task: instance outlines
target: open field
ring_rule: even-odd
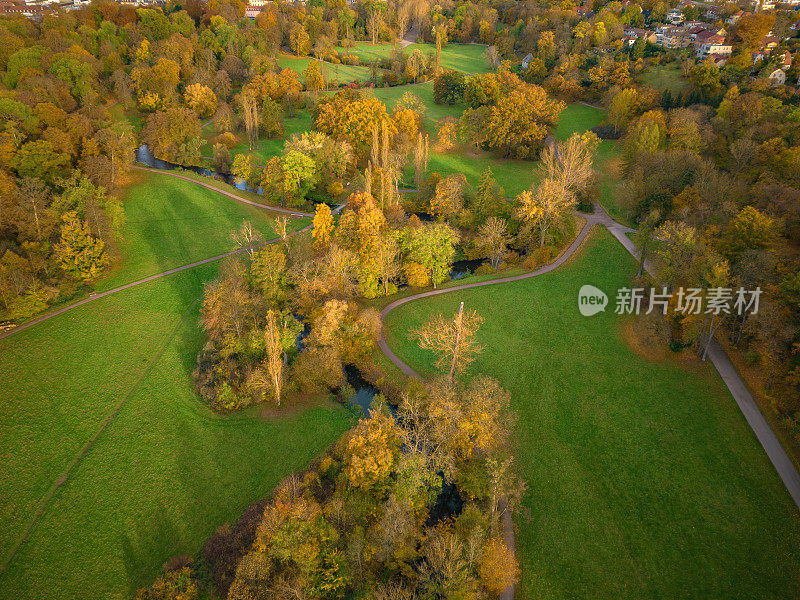
[[[377,88],[370,91],[374,96],[382,100],[387,105],[387,111],[391,113],[397,102],[405,92],[410,92],[419,97],[425,103],[426,111],[423,121],[423,125],[429,133],[435,134],[438,121],[445,117],[459,118],[463,112],[465,106],[461,105],[452,106],[436,104],[433,99],[433,82],[427,82],[418,84],[381,88]]]
[[[454,150],[445,154],[431,151],[428,172],[438,172],[445,176],[455,173],[464,173],[468,181],[473,187],[477,186],[481,175],[487,166],[491,167],[494,177],[504,189],[506,196],[513,197],[535,184],[542,175],[538,172],[539,162],[499,158],[492,153],[466,148]],[[605,118],[605,111],[578,103],[568,104],[562,113],[560,121],[553,135],[560,140],[565,140],[574,132],[582,133],[599,124]],[[608,155],[614,155],[615,141],[602,141],[598,153],[598,168],[602,167]],[[413,168],[409,167],[406,171],[406,182],[413,180]],[[430,107],[439,105],[432,104],[432,95],[429,102],[425,102]],[[430,129],[431,135],[435,135],[435,129]],[[447,107],[453,109],[458,107]]]
[[[157,576],[162,563],[175,554],[195,554],[204,540],[222,523],[235,521],[249,503],[267,496],[282,477],[303,467],[353,423],[347,410],[322,398],[269,420],[252,411],[225,417],[213,414],[194,392],[191,373],[204,338],[198,323],[203,284],[216,276],[219,264],[209,264],[103,298],[0,341],[0,386],[4,391],[0,415],[0,452],[4,465],[0,488],[0,564],[4,563],[31,523],[30,533],[0,577],[0,598],[125,598]],[[179,180],[149,173],[140,188],[131,189],[126,198],[126,261],[100,285],[106,287],[230,249],[227,233],[245,216],[270,233],[263,213]]]
[[[492,69],[486,57],[486,46],[479,44],[467,44],[449,43],[442,47],[441,65],[445,69],[457,70],[469,75],[488,72]],[[421,51],[433,60],[435,53],[435,44],[417,43],[410,45],[404,49],[408,55],[416,49]]]
[[[650,67],[648,71],[644,73],[638,78],[642,84],[653,88],[662,93],[666,90],[669,89],[673,95],[679,94],[689,86],[689,81],[683,76],[679,65],[673,62],[666,65],[655,65]]]
[[[108,275],[97,283],[96,289],[102,291],[180,266],[232,250],[234,245],[229,234],[238,228],[244,218],[253,223],[268,240],[275,237],[271,222],[275,214],[225,198],[212,191],[166,175],[136,171],[132,174],[140,184],[129,187],[123,199],[126,217],[119,248],[122,260]],[[290,225],[295,229],[305,226],[309,220],[291,218]]]
[[[477,336],[484,349],[469,372],[493,375],[510,391],[518,419],[518,465],[528,484],[523,513],[517,514],[517,548],[523,574],[518,596],[522,598],[789,598],[798,596],[800,518],[788,493],[726,389],[705,364],[650,361],[631,351],[622,334],[624,322],[610,310],[588,319],[579,315],[576,304],[578,289],[587,282],[598,286],[613,298],[614,290],[627,284],[635,268],[633,260],[605,230],[591,236],[579,257],[557,272],[523,281],[433,297],[403,305],[390,314],[386,322],[387,341],[403,360],[426,377],[431,375],[432,356],[407,339],[407,332],[438,312],[451,315],[462,300],[486,319]]]
[[[369,67],[358,65],[333,64],[326,62],[323,65],[323,74],[326,84],[339,83],[346,83],[356,81],[368,81],[370,78],[370,71]],[[300,57],[283,54],[278,59],[278,66],[281,68],[289,68],[295,70],[299,75],[307,68],[309,63],[318,59],[311,57]]]

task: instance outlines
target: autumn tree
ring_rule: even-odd
[[[201,131],[201,125],[197,116],[191,109],[184,107],[171,107],[161,111],[156,111],[148,117],[143,133],[143,139],[155,156],[160,159],[180,164],[195,164],[199,161],[202,142],[200,137]]]
[[[430,210],[431,214],[441,220],[451,220],[458,216],[464,207],[464,191],[468,184],[466,178],[463,174],[459,173],[447,177],[439,181],[436,186],[434,196],[430,201]]]
[[[390,137],[394,134],[395,129],[386,111],[386,107],[378,98],[372,97],[351,99],[344,95],[338,94],[331,99],[321,102],[318,106],[318,113],[315,121],[317,128],[335,139],[346,138],[359,156],[365,156],[372,145],[374,131],[380,131],[383,121],[389,121],[388,125]]]
[[[539,235],[540,247],[544,246],[547,240],[547,236],[554,224],[567,215],[574,209],[576,202],[575,195],[559,181],[547,178],[541,182],[534,192],[528,191],[523,192],[516,198],[517,208],[517,216],[527,224],[538,229]]]
[[[306,68],[301,74],[306,83],[306,88],[311,91],[318,91],[324,88],[324,82],[320,66],[321,66],[321,61],[315,61],[311,60]]]
[[[489,147],[500,151],[504,157],[530,158],[534,156],[550,130],[556,123],[565,105],[560,101],[550,99],[542,87],[527,84],[523,84],[502,97],[491,107],[486,125],[486,143]]]
[[[217,98],[213,91],[207,86],[197,83],[186,86],[185,99],[187,106],[196,112],[199,118],[204,118],[209,117],[214,114],[217,106]]]
[[[484,548],[479,569],[480,580],[484,587],[492,594],[500,594],[519,580],[519,569],[518,564],[513,554],[503,541],[498,538],[490,538]]]
[[[331,241],[334,229],[334,223],[330,208],[327,204],[321,203],[317,203],[315,210],[315,215],[313,219],[313,228],[312,235],[315,247],[322,249],[327,248]]]
[[[110,261],[108,255],[105,251],[103,242],[91,235],[88,224],[80,222],[75,211],[70,211],[63,215],[61,229],[60,241],[54,248],[54,256],[62,269],[74,278],[89,282],[96,280]]]
[[[505,219],[494,217],[489,217],[478,231],[478,235],[476,239],[476,246],[482,249],[486,254],[494,271],[498,270],[508,250],[508,245],[512,238],[508,233],[507,223]]]
[[[419,346],[423,349],[432,351],[438,356],[435,365],[438,369],[448,372],[448,378],[452,380],[455,373],[463,373],[476,356],[482,349],[476,342],[475,337],[478,329],[483,320],[475,310],[464,312],[464,305],[462,301],[458,311],[451,321],[439,314],[417,329],[410,333],[410,337],[417,340]]]
[[[347,443],[347,459],[344,472],[352,487],[367,493],[380,494],[382,487],[388,485],[388,480],[399,454],[400,434],[393,418],[380,410],[372,410],[368,419],[362,419],[353,430]]]

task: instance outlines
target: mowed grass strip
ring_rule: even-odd
[[[268,240],[275,237],[272,221],[277,214],[241,203],[198,185],[165,174],[134,171],[133,175],[139,183],[128,188],[123,198],[126,221],[121,233],[122,238],[118,245],[120,260],[108,275],[97,283],[96,289],[102,291],[171,269],[233,250],[235,246],[229,234],[239,228],[243,220],[249,220]],[[309,223],[304,219],[290,219],[290,225],[294,230]]]
[[[262,419],[252,412],[226,417],[215,416],[194,393],[191,373],[204,338],[198,323],[202,283],[215,277],[217,265],[207,265],[98,300],[0,342],[0,381],[5,401],[0,409],[0,453],[4,462],[4,476],[0,482],[0,549],[4,558],[27,526],[40,500],[124,397],[122,409],[56,493],[0,579],[0,598],[24,599],[94,597],[125,598],[158,575],[161,564],[173,554],[195,554],[206,537],[224,522],[234,522],[249,503],[268,495],[280,478],[303,467],[352,424],[347,410],[324,402],[275,420]]]
[[[516,515],[518,556],[523,572],[518,598],[581,598],[641,600],[647,598],[796,598],[800,593],[798,578],[800,519],[787,491],[729,394],[707,364],[687,370],[676,364],[651,362],[632,352],[621,335],[622,319],[612,313],[615,290],[627,284],[636,264],[605,230],[592,235],[575,261],[555,272],[519,282],[462,291],[408,303],[389,314],[386,324],[387,340],[400,357],[424,376],[432,376],[433,356],[408,340],[407,333],[437,313],[453,314],[461,301],[485,318],[477,339],[484,348],[469,373],[494,375],[512,394],[512,405],[520,417],[517,430],[519,468],[528,485],[523,510]],[[613,305],[608,311],[586,319],[577,310],[578,289],[588,282],[606,291]]]

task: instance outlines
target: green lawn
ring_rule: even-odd
[[[324,67],[323,74],[326,84],[347,83],[355,81],[360,81],[362,82],[370,80],[370,69],[366,66],[341,64],[337,65],[325,62]],[[289,68],[295,70],[299,75],[303,72],[311,61],[315,61],[318,59],[311,57],[300,57],[284,54],[279,57],[277,65],[281,68]]]
[[[255,164],[265,166],[269,159],[275,156],[281,155],[284,149],[285,142],[294,134],[301,133],[312,130],[314,127],[311,115],[307,110],[297,111],[292,117],[284,116],[283,121],[283,125],[285,132],[285,136],[280,138],[262,138],[257,141],[256,148],[251,152],[245,139],[231,149],[231,155],[233,158],[237,154],[250,154],[253,158]]]
[[[469,75],[472,74],[491,72],[491,66],[486,56],[487,47],[479,44],[464,44],[450,43],[442,47],[442,56],[441,60],[443,69],[457,70]],[[433,60],[435,53],[435,45],[424,43],[414,43],[404,49],[407,54],[412,53],[415,49],[419,49]]]
[[[222,523],[235,521],[249,503],[267,496],[281,477],[303,468],[353,423],[346,409],[322,401],[282,418],[266,419],[253,412],[224,417],[213,414],[195,394],[191,374],[204,337],[198,323],[203,284],[217,275],[218,262],[180,273],[92,302],[0,341],[0,388],[4,391],[0,412],[0,452],[4,464],[0,487],[0,559],[3,563],[31,522],[31,533],[0,578],[0,598],[129,598],[134,590],[156,578],[163,561],[176,554],[196,554],[204,540]],[[106,287],[230,249],[226,233],[245,216],[256,222],[261,212],[173,178],[149,173],[141,187],[130,191],[124,204],[128,218],[124,265],[100,285]],[[97,440],[60,486],[55,484],[94,436]],[[34,521],[35,512],[51,490],[56,490],[40,518]]]
[[[567,105],[561,113],[559,122],[553,134],[558,140],[565,140],[574,132],[582,133],[600,124],[606,116],[606,110],[575,102]]]
[[[444,176],[456,173],[464,173],[471,185],[477,186],[480,176],[487,166],[491,167],[494,177],[504,189],[508,197],[514,197],[538,181],[541,177],[537,170],[539,162],[498,158],[489,152],[465,150],[446,154],[431,151],[428,172],[440,172]],[[567,138],[574,132],[584,132],[599,124],[605,118],[605,111],[578,103],[566,105],[554,134],[560,141]],[[609,156],[614,156],[614,142],[602,141],[598,153],[598,168],[602,167]],[[406,181],[413,181],[413,168],[408,167],[406,173]],[[430,101],[426,103],[430,113],[432,107],[441,107],[432,103],[432,91]],[[461,111],[464,107],[446,107],[452,111]],[[607,193],[611,190],[610,183],[606,183]],[[376,94],[382,90],[376,90]]]
[[[689,80],[683,76],[680,66],[674,61],[664,65],[655,65],[650,67],[647,72],[643,73],[639,78],[640,82],[645,85],[653,88],[662,93],[667,89],[671,91],[673,95],[680,94],[683,90],[689,86]]]
[[[118,103],[109,109],[110,114],[113,119],[117,121],[126,120],[130,123],[134,131],[138,134],[144,126],[144,120],[141,114],[135,109],[125,110],[122,104]]]
[[[464,106],[459,104],[455,106],[436,104],[433,99],[433,82],[411,85],[372,89],[372,94],[386,104],[388,112],[391,113],[397,102],[405,92],[410,92],[419,97],[426,106],[426,113],[422,124],[431,135],[435,135],[438,121],[445,117],[459,118],[463,112]]]
[[[497,158],[491,152],[467,150],[466,152],[456,152],[445,154],[431,152],[428,169],[428,173],[437,172],[445,176],[457,173],[463,173],[473,188],[477,188],[482,172],[489,166],[492,170],[493,176],[503,188],[507,197],[514,197],[540,179],[537,169],[540,162]],[[406,169],[405,181],[413,184],[413,165]]]
[[[358,55],[361,61],[370,61],[389,57],[393,48],[400,50],[399,44],[387,43],[380,42],[374,45],[368,41],[357,41],[349,50],[341,46],[336,47],[336,51],[341,55],[348,54]]]
[[[477,335],[484,349],[469,372],[494,375],[512,394],[512,403],[520,418],[517,429],[519,467],[528,484],[523,511],[516,515],[518,555],[523,573],[518,595],[521,599],[768,598],[795,598],[799,595],[797,542],[800,529],[798,511],[735,404],[715,374],[707,368],[688,371],[674,364],[649,362],[631,351],[620,335],[621,319],[612,313],[615,289],[627,284],[635,262],[605,230],[591,237],[577,261],[551,274],[527,280],[448,294],[406,304],[389,315],[386,325],[387,340],[400,357],[425,376],[431,375],[432,356],[407,339],[407,332],[436,313],[453,314],[462,300],[486,319]],[[612,309],[588,319],[579,315],[576,304],[578,289],[587,282],[599,286],[611,297]]]
[[[205,188],[163,174],[135,172],[142,182],[128,189],[123,199],[126,217],[119,246],[121,261],[110,274],[97,283],[96,289],[105,290],[158,273],[232,250],[234,245],[229,234],[238,228],[244,219],[252,221],[268,240],[274,237],[271,221],[275,213],[233,201]],[[308,219],[291,219],[290,223],[294,230],[308,224]],[[210,184],[215,182],[204,177]]]

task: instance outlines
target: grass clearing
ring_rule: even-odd
[[[634,261],[607,231],[592,234],[577,259],[558,271],[527,280],[433,297],[403,305],[389,315],[386,325],[387,341],[402,359],[425,376],[431,376],[433,357],[407,338],[407,333],[438,312],[453,314],[462,300],[486,319],[477,336],[484,349],[469,372],[494,375],[512,393],[512,405],[518,413],[518,461],[529,488],[523,503],[530,516],[517,515],[517,547],[523,573],[520,598],[789,598],[798,596],[800,517],[782,483],[721,381],[705,364],[687,370],[672,362],[651,362],[632,352],[620,334],[622,320],[611,311],[584,319],[575,305],[579,287],[589,282],[610,293],[627,283],[635,268]]]
[[[322,397],[272,420],[263,418],[254,410],[230,416],[214,415],[195,394],[191,374],[204,339],[198,320],[203,284],[216,276],[220,264],[212,263],[105,297],[0,341],[0,386],[4,391],[0,415],[0,451],[5,469],[0,485],[0,560],[5,561],[48,493],[55,489],[51,501],[0,579],[0,598],[127,598],[157,576],[164,561],[175,554],[194,554],[218,525],[236,520],[247,505],[268,495],[281,478],[302,468],[353,424],[350,412]],[[211,191],[165,175],[142,173],[140,185],[129,190],[124,205],[128,218],[122,250],[127,260],[97,287],[104,289],[231,249],[228,233],[247,217],[272,238],[267,212],[218,196]],[[78,454],[97,435],[93,445],[60,486],[54,487]],[[102,425],[120,409],[106,429]],[[297,228],[308,221],[292,221]]]
[[[267,495],[282,477],[303,467],[352,424],[345,408],[325,402],[273,422],[259,418],[252,412],[223,418],[210,412],[194,393],[191,372],[204,337],[198,325],[198,304],[203,282],[215,276],[216,265],[207,265],[95,301],[0,342],[0,384],[6,392],[0,414],[0,442],[6,470],[0,486],[0,550],[4,559],[42,498],[122,399],[127,397],[122,409],[61,487],[0,580],[0,597],[20,599],[95,597],[128,599],[134,590],[155,578],[163,561],[176,554],[194,554],[219,524],[235,521],[248,504]]]
[[[467,44],[449,43],[442,47],[441,56],[442,69],[457,70],[469,75],[492,71],[490,63],[486,56],[487,47],[480,44]],[[417,49],[429,57],[431,61],[435,58],[435,45],[426,43],[414,43],[405,48],[405,53],[410,54]]]
[[[238,228],[244,218],[253,223],[268,240],[276,237],[271,223],[275,213],[233,201],[207,189],[168,175],[150,172],[133,172],[139,183],[128,188],[123,201],[127,220],[123,228],[119,249],[122,258],[118,265],[94,287],[100,292],[120,285],[232,250],[234,245],[229,234]],[[292,229],[298,229],[308,224],[309,219],[290,219]]]
[[[674,96],[679,94],[689,86],[689,80],[683,76],[680,66],[674,62],[663,65],[653,65],[639,77],[642,84],[655,89],[662,93],[668,89]]]
[[[326,84],[330,85],[334,85],[338,83],[347,83],[357,81],[364,82],[369,80],[371,76],[369,67],[357,65],[334,64],[326,62],[323,63],[323,74]],[[281,68],[288,68],[296,71],[299,75],[307,68],[309,63],[318,59],[312,57],[300,57],[283,54],[278,59],[278,66]]]

